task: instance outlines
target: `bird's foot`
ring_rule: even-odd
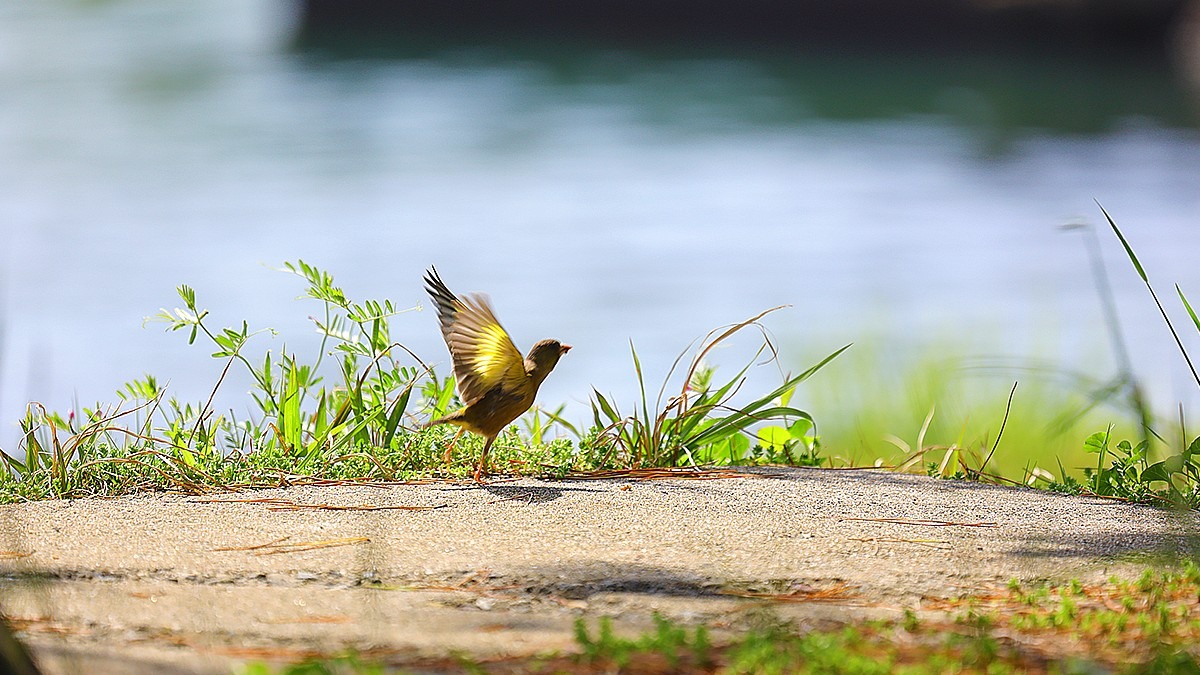
[[[453,454],[456,448],[456,444],[464,431],[460,428],[451,441],[445,448],[443,460],[446,467],[449,468],[453,460]]]
[[[475,482],[480,483],[486,482],[483,479],[489,474],[483,462],[478,464],[474,473],[474,478]]]

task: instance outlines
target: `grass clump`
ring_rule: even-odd
[[[1147,416],[1143,416],[1142,438],[1137,443],[1123,440],[1110,447],[1111,429],[1092,434],[1084,444],[1088,451],[1098,456],[1096,469],[1086,469],[1084,483],[1066,482],[1062,487],[1069,489],[1081,489],[1100,495],[1145,502],[1154,502],[1191,508],[1200,507],[1200,462],[1195,458],[1200,452],[1200,435],[1189,440],[1181,418],[1179,446],[1174,447],[1150,426]],[[1138,276],[1145,285],[1175,342],[1193,380],[1200,388],[1200,376],[1184,344],[1151,283],[1145,269],[1130,244],[1109,213],[1100,205],[1105,219],[1120,242]],[[1200,333],[1200,319],[1179,286],[1175,285],[1176,294],[1198,333]],[[1153,440],[1161,441],[1166,448],[1165,453],[1154,453]],[[1166,455],[1156,461],[1151,460],[1153,454]]]
[[[801,374],[785,377],[779,387],[737,408],[731,401],[746,382],[746,373],[762,355],[769,352],[771,361],[777,361],[777,351],[759,320],[775,308],[736,324],[712,331],[702,339],[676,395],[664,399],[671,380],[688,351],[679,354],[663,381],[653,406],[649,404],[643,370],[635,348],[631,350],[642,401],[626,416],[602,394],[594,389],[593,418],[601,440],[622,454],[624,462],[632,466],[670,466],[708,464],[784,463],[794,465],[819,465],[821,461],[814,422],[809,413],[788,405],[798,386],[851,346],[841,347]],[[733,377],[721,383],[714,383],[714,369],[705,364],[705,358],[714,348],[748,327],[759,328],[763,340],[752,358]],[[752,448],[751,437],[758,441]],[[758,428],[764,422],[775,423]]]
[[[945,478],[970,478],[1043,487],[1068,475],[1081,477],[1083,467],[1095,464],[1080,443],[1099,425],[1129,417],[1123,408],[1102,406],[1095,393],[1095,383],[1045,365],[1030,365],[1007,361],[971,359],[955,355],[950,346],[904,361],[888,350],[867,346],[842,356],[830,376],[813,380],[805,391],[809,405],[821,415],[821,444],[830,464],[840,467],[878,467]],[[1126,421],[1113,426],[1115,433],[1136,433],[1136,426]]]
[[[1067,582],[1025,584],[1015,579],[1003,586],[950,599],[926,598],[892,619],[855,619],[808,629],[780,619],[770,605],[759,602],[743,628],[730,630],[728,617],[720,629],[680,623],[656,614],[652,628],[640,634],[619,633],[608,617],[575,620],[575,647],[567,653],[475,660],[460,656],[414,662],[401,653],[375,660],[335,655],[273,670],[258,664],[245,673],[376,673],[401,669],[503,673],[715,673],[724,674],[847,673],[864,674],[950,672],[973,673],[1064,672],[1153,673],[1200,672],[1200,568],[1191,562],[1172,568],[1147,570],[1138,578],[1100,583]]]
[[[283,268],[306,281],[306,296],[321,303],[321,315],[313,319],[321,338],[319,349],[308,359],[284,346],[252,360],[247,350],[256,335],[276,332],[270,329],[252,331],[247,323],[218,329],[210,325],[210,312],[198,304],[196,292],[185,284],[177,289],[183,305],[150,318],[187,335],[189,344],[201,339],[213,348],[212,356],[225,364],[211,394],[204,403],[182,402],[169,395],[153,375],[129,382],[118,394],[120,403],[85,408],[77,419],[73,410],[67,417],[31,403],[21,425],[20,457],[0,452],[5,468],[0,483],[10,498],[65,497],[118,494],[135,490],[172,488],[192,492],[286,482],[290,476],[321,476],[327,478],[394,478],[410,471],[433,435],[411,434],[401,426],[417,385],[433,407],[448,405],[453,384],[439,379],[420,359],[389,337],[389,318],[400,312],[390,301],[351,302],[329,274],[300,261]],[[245,419],[215,411],[211,402],[231,369],[237,367],[251,375],[254,414]]]
[[[1114,580],[1101,584],[1083,584],[1076,580],[1067,583],[1037,584],[1028,588],[1011,583],[1006,593],[963,598],[956,603],[961,611],[988,614],[999,628],[1015,632],[1019,639],[1032,644],[1054,639],[1064,654],[1077,659],[1087,659],[1099,664],[1115,664],[1130,672],[1152,672],[1163,663],[1190,664],[1190,669],[1179,672],[1196,672],[1200,665],[1195,647],[1200,636],[1200,573],[1193,562],[1189,561],[1180,568],[1162,570],[1148,570],[1135,580]]]
[[[1083,468],[1084,478],[1082,482],[1068,476],[1060,483],[1052,484],[1052,489],[1072,493],[1088,493],[1101,496],[1110,496],[1133,501],[1197,509],[1200,505],[1200,467],[1193,458],[1200,453],[1200,438],[1196,439],[1183,451],[1154,462],[1149,459],[1150,441],[1146,438],[1136,444],[1126,439],[1111,445],[1111,429],[1094,433],[1086,439],[1084,446],[1088,452],[1096,454],[1096,466]]]
[[[945,478],[968,479],[1042,487],[1073,494],[1086,494],[1165,506],[1200,509],[1200,437],[1188,437],[1181,409],[1178,434],[1160,434],[1131,369],[1115,316],[1106,278],[1098,279],[1119,372],[1102,382],[1091,373],[1071,372],[1049,365],[994,362],[971,363],[959,358],[922,360],[907,372],[898,372],[892,355],[861,349],[848,360],[855,375],[820,382],[811,392],[820,405],[836,412],[823,418],[825,446],[835,449],[827,460],[834,466],[875,466]],[[1100,209],[1153,298],[1193,378],[1200,387],[1200,375],[1129,242],[1108,213]],[[1200,318],[1178,285],[1175,294],[1199,334]],[[1103,277],[1099,254],[1093,251],[1094,265]],[[997,373],[1020,378],[1020,391],[1012,379],[999,378]],[[894,433],[905,428],[913,430],[904,439]],[[1004,450],[995,452],[1004,433]],[[1006,427],[1010,414],[1015,424]]]
[[[775,308],[709,333],[677,357],[655,395],[650,392],[636,348],[630,347],[640,398],[629,407],[593,390],[591,428],[576,428],[556,410],[534,408],[497,439],[493,458],[501,472],[562,477],[575,472],[711,465],[876,466],[940,477],[1036,486],[1158,504],[1200,507],[1200,437],[1188,442],[1181,423],[1180,444],[1161,452],[1143,400],[1129,371],[1108,382],[1046,367],[1029,369],[1021,385],[993,376],[1012,368],[928,360],[901,374],[888,354],[852,354],[855,373],[811,390],[809,400],[834,411],[818,432],[812,415],[794,402],[798,387],[850,347],[839,348],[797,375],[780,373],[779,382],[746,396],[748,373],[760,358],[778,366],[778,350],[760,321]],[[21,422],[22,435],[16,453],[0,452],[0,501],[119,494],[145,489],[199,492],[333,480],[382,481],[465,477],[483,441],[468,433],[452,441],[453,429],[421,427],[457,405],[453,380],[441,376],[391,336],[390,321],[405,311],[389,300],[353,302],[327,272],[299,260],[282,268],[303,281],[307,298],[321,306],[313,320],[321,341],[310,355],[283,348],[251,354],[257,337],[275,330],[252,330],[247,321],[218,329],[190,286],[177,288],[182,305],[152,317],[194,343],[207,344],[223,366],[208,400],[180,402],[152,375],[129,382],[118,394],[120,402],[59,414],[32,402]],[[757,330],[761,339],[753,356],[729,378],[719,377],[705,358],[734,337]],[[215,394],[233,368],[250,376],[252,405],[247,416],[214,410]],[[1163,309],[1129,243],[1106,212],[1106,217],[1158,305]],[[1118,418],[1138,417],[1142,426],[1113,425],[1105,405],[1126,406]],[[1161,312],[1194,375],[1195,369],[1165,311]],[[1178,286],[1178,296],[1199,332],[1200,321]],[[968,380],[964,373],[992,375]]]
[[[382,664],[354,655],[346,655],[336,657],[311,659],[275,668],[263,663],[249,663],[240,670],[240,675],[381,675],[395,671]]]
[[[421,478],[461,478],[469,474],[483,441],[468,433],[454,441],[454,430],[443,427],[423,428],[422,422],[442,416],[458,404],[453,379],[440,376],[414,353],[392,339],[390,321],[405,311],[389,300],[353,302],[328,273],[300,260],[282,267],[305,284],[305,297],[321,306],[313,321],[321,340],[315,352],[305,355],[284,346],[252,354],[257,336],[277,334],[273,329],[252,329],[247,321],[218,329],[193,289],[183,284],[176,290],[183,305],[150,318],[193,343],[207,344],[222,366],[212,393],[203,402],[179,401],[152,375],[131,381],[118,392],[119,402],[60,414],[32,402],[21,422],[22,433],[16,453],[0,452],[0,501],[114,495],[141,490],[176,490],[192,493],[297,484],[307,481],[388,481]],[[786,405],[796,385],[816,371],[816,367],[740,407],[730,400],[744,382],[745,368],[728,384],[710,388],[713,369],[700,364],[708,350],[740,329],[757,323],[758,316],[703,344],[680,398],[670,402],[649,436],[632,430],[636,418],[619,418],[606,398],[596,396],[614,416],[607,425],[581,431],[560,417],[562,410],[534,409],[498,437],[493,454],[495,466],[510,473],[557,476],[595,470],[766,461],[796,463],[819,462],[812,417]],[[232,369],[242,369],[251,379],[251,413],[217,412],[213,400]],[[772,420],[787,426],[755,428]],[[653,445],[635,445],[646,437]],[[750,437],[761,442],[751,449]]]
[[[705,626],[697,626],[692,633],[660,616],[654,616],[655,630],[633,639],[621,638],[614,634],[609,617],[602,617],[599,621],[597,636],[593,637],[582,619],[575,621],[575,640],[582,653],[577,657],[580,662],[609,669],[624,670],[636,662],[639,668],[660,668],[664,671],[687,671],[710,668],[712,664],[711,646]]]

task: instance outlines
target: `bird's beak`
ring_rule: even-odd
[[[571,345],[562,344],[561,346],[560,344],[560,355],[568,352],[572,349]]]

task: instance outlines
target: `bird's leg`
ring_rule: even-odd
[[[487,438],[486,442],[481,454],[480,460],[474,475],[474,480],[477,482],[483,482],[482,478],[488,474],[487,467],[487,457],[489,450],[496,438],[496,436],[492,436]]]
[[[464,430],[462,427],[459,427],[454,437],[451,442],[446,448],[444,452],[444,463],[448,469],[452,461],[453,450],[455,450],[457,441],[461,436]]]

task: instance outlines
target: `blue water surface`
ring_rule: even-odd
[[[456,291],[487,291],[520,348],[551,335],[576,346],[543,388],[543,402],[567,402],[575,419],[584,420],[592,386],[632,402],[631,339],[655,381],[694,337],[772,306],[792,305],[767,320],[788,369],[797,370],[845,343],[904,354],[948,344],[961,354],[1044,358],[1107,373],[1113,366],[1082,236],[1060,230],[1065,223],[1102,224],[1097,198],[1122,224],[1175,316],[1188,328],[1170,285],[1177,282],[1200,303],[1200,133],[1188,85],[1165,65],[1028,58],[960,63],[943,56],[908,62],[870,56],[524,51],[517,47],[447,45],[380,57],[293,48],[291,6],[269,0],[130,0],[88,4],[55,0],[0,5],[0,448],[15,447],[16,420],[31,399],[58,410],[105,401],[128,379],[152,372],[182,398],[204,400],[224,365],[144,317],[177,305],[176,284],[192,285],[215,324],[278,328],[281,336],[260,336],[255,350],[313,352],[317,344],[300,280],[272,269],[298,257],[331,271],[351,296],[427,307],[394,318],[394,337],[447,372],[444,347],[422,292],[421,274],[433,263]],[[1110,233],[1101,231],[1103,248],[1134,364],[1160,405],[1197,399],[1156,311]],[[218,404],[246,411],[249,379],[235,372],[219,391]],[[733,348],[712,358],[733,368],[744,355]]]

